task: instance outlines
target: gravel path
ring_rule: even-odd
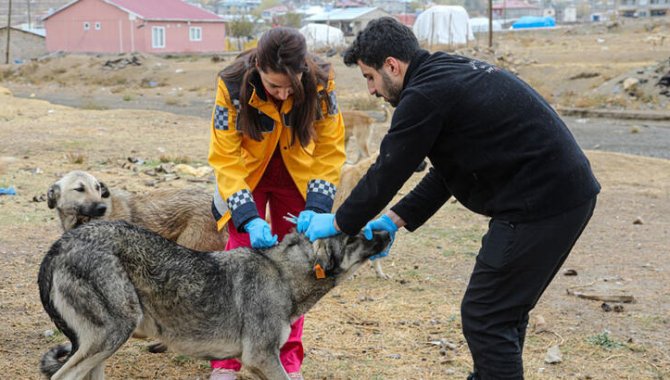
[[[670,122],[655,122],[632,120],[619,120],[596,118],[585,118],[563,117],[566,123],[583,149],[607,151],[631,154],[659,158],[670,159]]]

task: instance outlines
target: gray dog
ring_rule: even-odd
[[[69,338],[71,345],[60,345],[47,352],[42,359],[40,371],[54,379],[104,379],[104,363],[131,335],[136,328],[158,337],[176,352],[205,359],[237,358],[253,372],[263,378],[276,379],[289,379],[279,360],[279,351],[288,337],[291,323],[304,314],[335,286],[348,277],[370,257],[384,250],[390,241],[388,233],[378,232],[371,241],[360,235],[354,237],[341,235],[312,244],[302,234],[288,234],[282,243],[267,250],[241,248],[226,252],[197,252],[176,244],[140,227],[123,222],[95,221],[66,232],[51,248],[41,264],[38,281],[43,306],[57,327]]]
[[[212,193],[196,187],[177,189],[161,189],[137,195],[118,189],[109,189],[105,184],[86,171],[70,171],[49,187],[47,194],[49,208],[56,208],[64,232],[94,220],[122,220],[141,226],[157,233],[164,237],[188,248],[201,251],[224,250],[228,236],[227,230],[217,231],[216,221],[211,211]],[[167,347],[160,342],[154,342],[147,347],[150,352],[157,353],[166,351]],[[133,335],[138,338],[146,337],[140,330]]]

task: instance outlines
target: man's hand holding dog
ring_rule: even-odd
[[[278,239],[278,235],[272,235],[270,227],[268,223],[264,220],[258,217],[248,222],[245,226],[245,229],[249,235],[252,247],[255,248],[268,248],[273,246],[277,243]]]

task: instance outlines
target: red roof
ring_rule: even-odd
[[[394,17],[403,24],[409,27],[412,27],[418,15],[414,14],[396,14],[392,16]]]
[[[126,12],[134,14],[143,19],[148,20],[185,20],[208,21],[223,21],[219,16],[211,12],[181,0],[101,0],[104,2],[117,7]],[[50,17],[56,14],[80,1],[76,0],[67,4],[46,17],[45,19]]]
[[[105,0],[106,2],[136,14],[145,19],[159,19],[182,20],[220,20],[220,17],[213,13],[193,5],[180,0]]]

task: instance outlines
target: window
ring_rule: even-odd
[[[100,22],[96,22],[95,25],[95,30],[101,30],[101,24]]]
[[[155,26],[153,27],[152,28],[152,48],[165,48],[165,27]]]
[[[190,27],[189,30],[189,37],[190,41],[201,41],[202,39],[202,28],[200,27]]]
[[[90,29],[90,23],[88,22],[84,22],[83,25],[83,29],[86,31]]]

